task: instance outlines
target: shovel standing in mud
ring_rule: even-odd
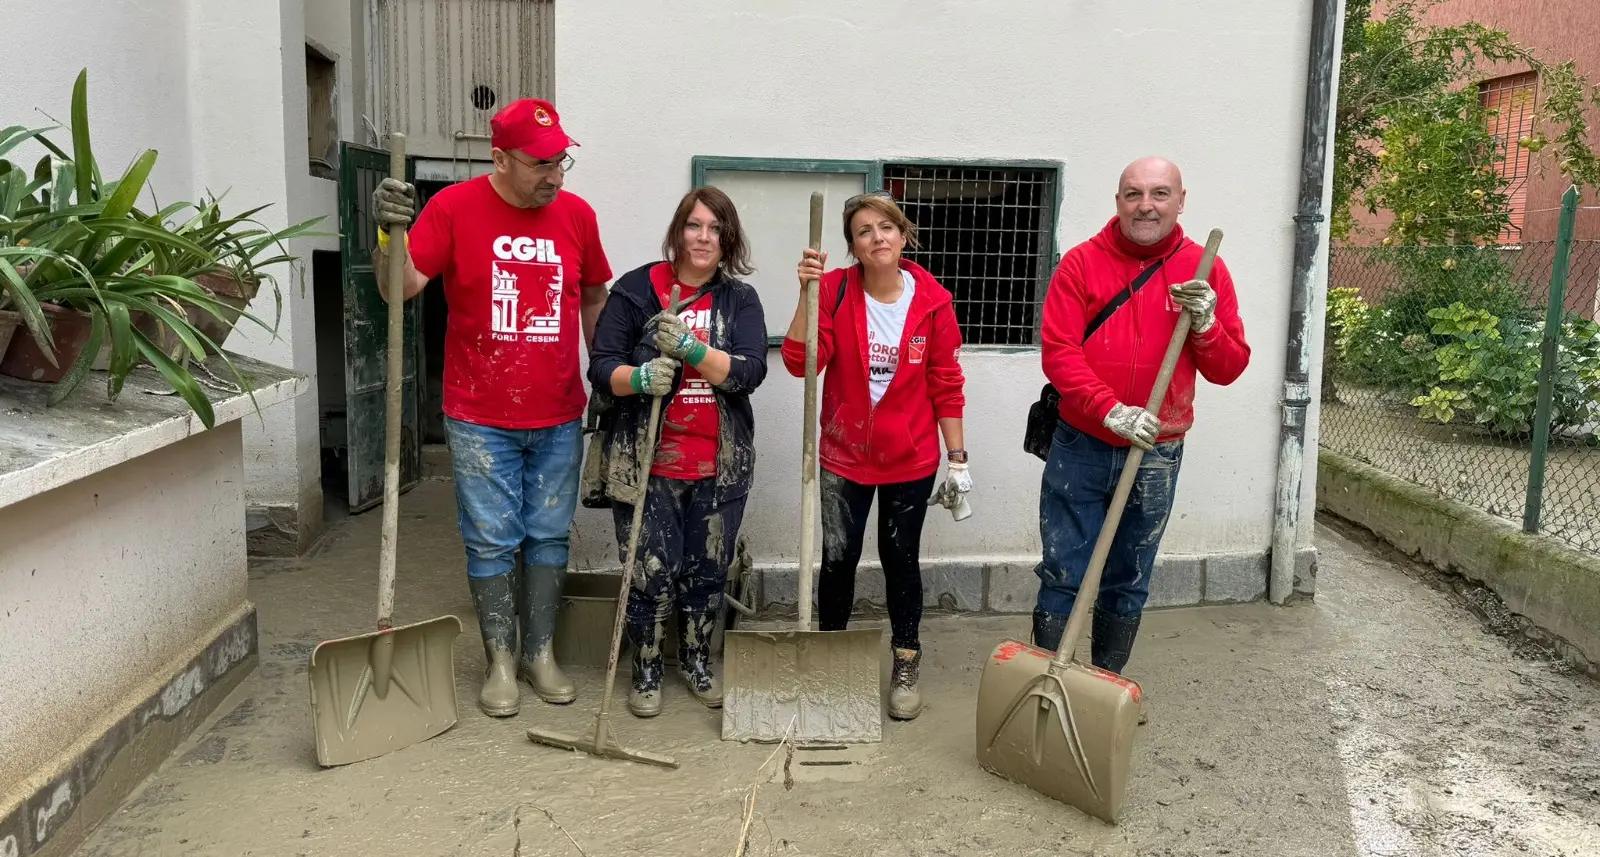
[[[797,631],[728,630],[724,635],[724,670],[722,739],[771,743],[787,738],[801,744],[881,741],[882,717],[880,686],[881,628],[829,631],[811,629],[813,563],[812,559],[817,505],[817,404],[819,280],[806,286],[806,360],[803,427],[802,494]],[[821,250],[823,193],[813,191],[810,202],[810,247]]]
[[[393,626],[399,492],[404,284],[406,260],[405,225],[389,225],[388,269],[380,281],[388,292],[385,476],[379,570],[378,629],[373,632],[320,643],[311,654],[309,670],[310,696],[318,762],[324,766],[342,765],[375,757],[437,736],[458,722],[452,644],[462,628],[457,616],[447,615],[401,627]],[[391,135],[391,178],[405,180],[405,135],[397,132]]]
[[[976,718],[976,754],[981,767],[1003,778],[1017,782],[1113,824],[1122,808],[1141,703],[1141,689],[1136,682],[1076,660],[1074,653],[1088,631],[1090,610],[1096,599],[1103,569],[1145,451],[1136,445],[1131,447],[1056,655],[1016,640],[1004,640],[991,652],[981,678]],[[1153,385],[1146,411],[1158,414],[1192,323],[1189,310],[1182,311]],[[1193,279],[1208,280],[1222,237],[1221,230],[1213,229]]]

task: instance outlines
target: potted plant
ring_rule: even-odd
[[[128,375],[141,360],[155,367],[209,427],[213,418],[210,403],[188,367],[214,353],[244,389],[247,385],[229,358],[194,321],[203,317],[230,318],[229,330],[240,316],[268,326],[196,282],[201,274],[240,269],[239,257],[248,276],[251,264],[268,265],[278,258],[255,262],[265,245],[256,234],[229,232],[239,218],[213,232],[172,229],[165,220],[190,204],[181,203],[148,215],[135,208],[158,154],[152,149],[141,153],[118,180],[104,183],[92,151],[88,124],[85,70],[77,77],[72,100],[72,155],[68,155],[38,130],[7,129],[0,133],[0,155],[26,139],[35,139],[49,151],[29,179],[15,165],[0,160],[0,293],[31,336],[13,336],[0,365],[0,372],[55,384],[49,402],[62,402],[82,381],[104,349],[108,396],[114,401]],[[208,223],[201,217],[196,228],[204,230]],[[224,253],[213,249],[221,237]]]

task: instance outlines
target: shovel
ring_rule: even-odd
[[[526,730],[531,741],[562,749],[583,751],[599,757],[608,757],[676,769],[680,765],[673,758],[644,751],[625,748],[616,741],[611,729],[610,712],[624,626],[628,597],[635,570],[638,545],[643,523],[645,500],[642,492],[634,506],[629,543],[618,595],[607,672],[606,685],[592,734],[578,735],[537,728]],[[646,442],[643,446],[640,465],[641,473],[639,482],[643,490],[647,490],[657,444],[657,435],[664,396],[657,396],[652,399]],[[669,303],[675,313],[679,310],[679,286],[675,283],[672,287]]]
[[[1124,798],[1141,701],[1141,689],[1135,681],[1076,660],[1074,653],[1088,629],[1089,612],[1097,596],[1104,565],[1144,454],[1140,446],[1131,447],[1055,657],[1047,651],[1013,639],[1001,642],[992,652],[982,673],[976,717],[976,754],[981,768],[1068,804],[1109,823],[1116,823]],[[1187,309],[1181,312],[1145,409],[1158,415],[1175,367],[1193,321]],[[1194,278],[1208,279],[1223,233],[1213,228]]]
[[[820,281],[811,281],[806,290],[806,362],[804,395],[801,530],[797,597],[798,619],[796,631],[727,630],[724,635],[724,694],[722,739],[771,744],[787,738],[797,744],[871,743],[881,741],[882,711],[880,688],[881,628],[832,631],[812,631],[812,559],[817,501],[817,340]],[[813,191],[810,201],[810,247],[821,252],[823,193]]]
[[[309,671],[311,705],[319,765],[332,766],[362,761],[435,737],[457,722],[453,644],[462,627],[453,614],[397,628],[393,624],[399,493],[404,282],[406,258],[404,225],[389,226],[390,246],[386,276],[388,296],[385,481],[379,568],[378,631],[320,643],[311,653]],[[391,134],[391,177],[405,180],[405,135],[399,132]]]

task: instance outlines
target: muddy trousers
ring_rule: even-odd
[[[634,576],[628,596],[625,629],[634,650],[634,687],[639,690],[660,688],[663,668],[661,650],[663,629],[675,602],[677,607],[679,662],[685,671],[704,678],[709,669],[711,634],[722,604],[728,566],[732,561],[746,500],[744,496],[717,506],[716,479],[678,480],[653,475],[649,478]],[[620,562],[626,562],[634,509],[631,504],[612,504]]]
[[[511,430],[465,422],[446,416],[444,420],[449,443],[458,508],[458,524],[465,548],[467,571],[488,661],[503,672],[505,652],[518,653],[516,669],[547,702],[564,703],[575,699],[575,689],[551,659],[552,643],[569,556],[569,529],[576,508],[581,457],[581,422],[577,420],[543,429]],[[514,684],[510,690],[491,688],[488,693],[505,697],[484,707],[497,713],[514,712]],[[520,623],[520,640],[514,631]]]
[[[886,604],[891,626],[891,644],[896,648],[920,651],[919,632],[923,595],[919,561],[920,539],[936,474],[909,482],[864,486],[822,468],[818,479],[823,531],[823,552],[817,594],[819,630],[845,630],[854,604],[857,566],[862,554],[868,517],[875,494],[878,499],[878,549],[885,580]]]
[[[1042,480],[1040,518],[1043,558],[1035,570],[1041,582],[1034,614],[1034,644],[1043,648],[1057,650],[1129,452],[1127,447],[1113,447],[1058,420]],[[1159,545],[1172,509],[1183,446],[1180,440],[1160,444],[1145,454],[1106,560],[1093,617],[1091,659],[1096,666],[1120,673],[1128,658],[1148,595],[1150,579]]]

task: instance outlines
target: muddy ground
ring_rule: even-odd
[[[1025,634],[1025,617],[930,616],[924,634],[926,712],[912,723],[885,722],[885,742],[830,755],[831,765],[793,764],[794,787],[757,775],[772,748],[719,741],[719,715],[696,704],[681,685],[668,684],[663,716],[639,722],[618,707],[624,742],[675,756],[682,768],[666,770],[564,752],[527,742],[523,732],[532,723],[579,732],[591,725],[603,672],[574,670],[581,696],[571,707],[548,707],[525,689],[522,714],[506,721],[486,718],[473,705],[481,657],[447,483],[427,482],[406,497],[396,619],[409,622],[453,611],[467,628],[455,643],[460,723],[429,742],[351,767],[318,769],[312,745],[306,664],[315,643],[370,628],[379,516],[348,520],[310,559],[255,564],[250,586],[260,611],[262,664],[213,722],[149,781],[79,850],[82,857],[221,855],[596,857],[734,854],[751,783],[761,780],[749,836],[751,855],[1077,855],[1359,857],[1591,857],[1600,853],[1600,688],[1495,635],[1458,603],[1336,529],[1320,527],[1321,573],[1317,602],[1288,608],[1252,605],[1161,611],[1149,615],[1128,669],[1147,693],[1150,723],[1141,730],[1125,818],[1114,828],[984,772],[974,762],[973,708],[983,659],[1003,635]]]

